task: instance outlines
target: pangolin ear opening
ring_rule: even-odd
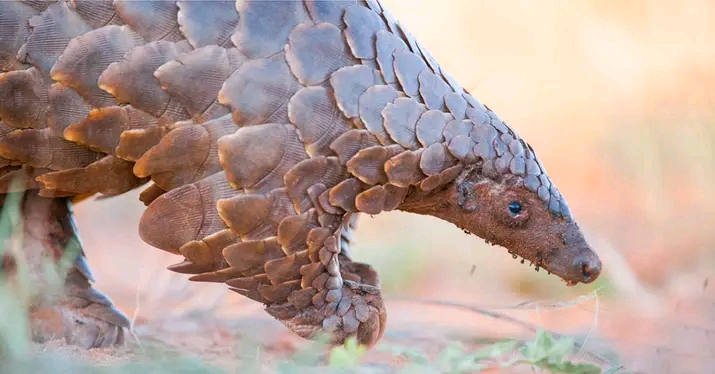
[[[482,209],[482,205],[489,199],[490,191],[490,182],[488,179],[480,178],[474,178],[475,176],[479,176],[479,169],[468,171],[453,181],[456,186],[458,205],[463,212],[474,213]]]
[[[458,205],[462,211],[471,213],[479,210],[479,197],[480,193],[479,186],[471,183],[462,183],[457,186],[458,197]]]

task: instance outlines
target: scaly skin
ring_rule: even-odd
[[[570,210],[530,145],[492,111],[460,86],[378,0],[330,1],[103,1],[74,1],[49,4],[4,2],[0,33],[8,36],[0,46],[0,109],[0,165],[34,169],[28,183],[44,197],[99,193],[114,196],[151,181],[141,198],[148,206],[139,223],[139,234],[149,245],[182,256],[184,260],[168,269],[192,275],[190,280],[226,283],[231,290],[264,304],[267,312],[300,336],[310,338],[329,332],[337,344],[352,336],[369,347],[381,339],[387,318],[377,273],[369,265],[352,262],[349,251],[355,221],[361,213],[373,215],[397,209],[446,220],[543,268],[572,285],[594,281],[600,274],[601,262],[586,242]]]

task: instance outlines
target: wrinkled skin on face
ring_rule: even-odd
[[[417,197],[413,195],[401,205],[399,209],[415,213],[434,216],[450,222],[484,239],[490,243],[504,247],[513,255],[517,255],[564,280],[570,287],[579,283],[590,283],[597,279],[601,270],[601,263],[597,255],[585,240],[578,226],[570,214],[558,215],[551,212],[548,208],[548,204],[538,198],[537,194],[525,188],[522,177],[511,175],[503,175],[496,179],[491,179],[480,175],[478,166],[467,167],[452,183],[441,190]]]

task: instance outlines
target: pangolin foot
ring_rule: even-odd
[[[75,269],[71,269],[65,284],[65,295],[55,304],[40,306],[30,311],[30,323],[33,340],[39,343],[43,343],[64,337],[67,344],[79,346],[85,349],[124,346],[126,329],[129,329],[131,323],[127,316],[117,309],[113,302],[106,296],[91,286],[88,280]]]

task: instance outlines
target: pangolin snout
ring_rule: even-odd
[[[599,277],[601,270],[601,261],[593,252],[589,251],[590,253],[578,255],[572,262],[572,274],[578,274],[582,278],[580,281],[585,284],[593,282]]]

